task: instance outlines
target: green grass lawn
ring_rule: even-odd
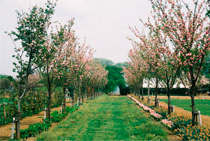
[[[200,100],[196,99],[195,102],[196,110],[198,110],[202,113],[201,114],[210,116],[210,100]],[[191,100],[189,99],[171,99],[171,104],[184,109],[190,111],[192,110],[191,104]],[[160,100],[167,103],[169,101],[166,99],[162,99]]]
[[[165,128],[158,122],[154,121],[154,119],[149,116],[145,115],[143,111],[137,107],[133,102],[126,97],[111,97],[104,95],[91,101],[86,104],[79,110],[75,112],[66,120],[60,123],[55,127],[51,130],[44,132],[37,137],[37,140],[158,140],[167,139],[168,134]]]

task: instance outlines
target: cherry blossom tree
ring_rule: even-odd
[[[158,50],[159,43],[154,40],[153,35],[152,37],[150,33],[148,36],[140,34],[137,28],[131,29],[133,28],[130,28],[131,30],[138,39],[140,39],[140,41],[138,42],[132,39],[132,41],[139,49],[141,53],[141,57],[144,61],[144,70],[145,68],[146,72],[149,72],[149,77],[151,77],[155,78],[155,86],[156,90],[155,95],[155,106],[157,106],[158,102],[157,97],[158,93],[158,89],[159,81],[161,77],[160,77],[162,73],[161,72],[162,69],[158,69],[161,67],[160,64],[161,57],[159,53],[155,53],[159,51]]]
[[[130,79],[130,81],[136,82],[135,83],[134,88],[135,86],[135,92],[137,92],[139,96],[139,99],[141,94],[142,96],[142,100],[144,99],[143,94],[143,81],[146,77],[147,71],[147,65],[145,61],[142,57],[142,52],[140,51],[143,51],[139,48],[138,43],[131,51],[130,49],[129,55],[128,68],[125,72],[126,74],[126,72],[131,75],[135,75],[131,77],[127,76],[126,78],[134,78],[135,80]],[[129,71],[130,73],[127,72]]]
[[[74,55],[77,44],[77,37],[75,36],[75,32],[72,28],[72,27],[74,24],[74,19],[70,19],[72,20],[69,20],[68,24],[62,26],[61,24],[58,30],[58,26],[57,29],[58,31],[54,37],[56,38],[54,38],[56,41],[56,46],[59,48],[56,55],[58,59],[57,60],[57,69],[60,70],[57,77],[59,78],[59,82],[63,89],[63,98],[64,96],[63,103],[63,108],[64,114],[66,111],[66,90],[69,84],[70,85],[72,82],[72,56]]]
[[[162,72],[159,75],[162,83],[165,88],[167,89],[168,103],[168,114],[170,114],[171,110],[170,102],[171,90],[176,82],[177,76],[179,73],[180,68],[180,64],[178,60],[176,59],[177,55],[176,47],[171,43],[168,36],[164,30],[162,30],[162,25],[160,21],[161,20],[156,17],[156,10],[153,10],[152,16],[153,18],[154,23],[153,25],[149,18],[147,22],[142,22],[150,31],[151,42],[154,42],[154,44],[156,47],[156,49],[151,51],[155,51],[152,53],[157,55],[155,56],[159,56],[159,59],[157,65],[158,69]],[[136,31],[136,34],[140,32]],[[139,37],[141,37],[140,34]]]
[[[93,95],[95,98],[96,96],[95,90],[97,93],[98,94],[100,88],[103,88],[107,83],[107,77],[108,71],[106,70],[105,69],[99,62],[93,59],[92,59],[89,64],[89,65],[86,66],[86,71],[85,71],[86,73],[85,82],[88,82],[85,84],[87,88],[88,89],[92,90],[91,97],[92,99]]]
[[[210,23],[206,14],[206,11],[208,7],[208,3],[207,0],[197,1],[199,0],[194,0],[193,8],[189,5],[183,1],[175,0],[156,0],[154,1],[150,0],[154,11],[156,12],[156,16],[162,25],[161,28],[167,35],[170,39],[176,49],[177,55],[176,59],[180,62],[181,67],[184,68],[180,76],[181,80],[184,77],[188,79],[190,83],[190,89],[189,93],[191,98],[192,106],[192,125],[195,125],[195,103],[194,98],[195,94],[196,84],[199,78],[201,69],[208,51],[210,47]]]
[[[29,13],[23,12],[22,13],[18,12],[17,11],[18,17],[18,23],[16,30],[18,31],[13,31],[10,33],[8,33],[13,41],[14,42],[16,55],[12,55],[17,59],[17,63],[15,62],[13,63],[15,67],[14,70],[18,72],[17,78],[21,80],[19,81],[18,110],[18,118],[17,139],[21,138],[20,137],[20,126],[21,102],[27,91],[28,85],[28,79],[29,75],[41,64],[38,61],[40,49],[42,48],[47,34],[47,30],[49,26],[51,17],[52,16],[54,12],[54,8],[56,4],[49,1],[46,4],[46,8],[43,8],[35,6],[31,9]],[[15,43],[16,41],[20,41],[21,45],[21,47],[17,47]]]

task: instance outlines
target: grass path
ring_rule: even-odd
[[[168,135],[167,131],[163,127],[160,123],[154,121],[151,117],[147,117],[142,110],[135,106],[133,102],[126,97],[111,97],[104,95],[94,100],[90,101],[86,104],[80,109],[72,114],[68,119],[60,123],[55,127],[51,130],[44,132],[37,137],[38,140],[99,140],[150,140],[167,139]]]

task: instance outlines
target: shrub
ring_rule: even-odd
[[[157,107],[153,109],[155,110],[154,111],[160,114],[160,116],[161,114],[163,118],[166,118],[167,114],[167,109],[163,107]]]
[[[54,123],[60,122],[67,114],[67,112],[64,114],[59,114],[58,111],[54,111],[51,115],[52,116],[51,121]]]
[[[35,123],[31,125],[30,124],[28,129],[21,130],[20,133],[21,134],[20,138],[24,139],[30,137],[35,137],[35,136],[43,131],[48,130],[51,125],[51,123],[55,123],[59,122],[63,119],[71,112],[71,113],[78,109],[80,107],[76,107],[70,108],[71,107],[66,107],[66,112],[65,114],[61,114],[57,111],[52,112],[51,114],[52,118],[49,120],[50,119],[45,119],[44,118],[43,123]]]
[[[43,131],[48,130],[51,125],[51,123],[49,122],[46,122],[42,123],[35,123],[31,125],[30,124],[28,129],[25,129],[20,131],[20,136],[21,134],[20,138],[24,139],[30,137],[35,137],[35,136]]]
[[[210,140],[210,129],[207,128],[202,126],[193,126],[190,124],[186,127],[182,127],[174,130],[174,133],[182,137],[184,141],[185,140]]]
[[[172,130],[183,127],[186,127],[191,124],[191,119],[183,116],[178,116],[175,114],[170,114],[172,115],[168,115],[167,118],[168,120],[173,122]]]

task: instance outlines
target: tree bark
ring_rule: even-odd
[[[190,93],[192,106],[192,126],[197,125],[196,121],[195,120],[196,116],[195,118],[196,114],[195,116],[195,103],[194,96],[195,86],[194,83],[190,89]]]
[[[148,87],[147,85],[148,89],[148,98],[149,100],[150,90],[149,79],[148,80]]]
[[[168,77],[168,73],[166,70],[166,76],[167,82],[166,80],[167,85],[167,89],[168,103],[168,113],[170,116],[171,112],[171,98],[170,100],[171,92],[170,86],[169,82],[170,84]]]
[[[47,118],[50,119],[50,115],[51,101],[51,89],[50,85],[48,85],[49,89],[48,87],[48,96],[47,109]]]
[[[63,92],[64,96],[63,101],[63,112],[66,113],[66,87],[64,85]]]
[[[20,126],[21,112],[21,100],[23,99],[19,98],[18,99],[18,112],[17,125],[17,130],[16,128],[17,132],[17,139],[20,139]]]
[[[142,96],[142,102],[144,100],[144,96],[142,95],[144,95],[143,86],[143,79],[141,84]]]
[[[171,95],[171,91],[168,84],[167,85],[167,89],[168,103],[168,113],[170,116],[171,112],[171,101],[170,97]]]
[[[156,75],[156,81],[155,94],[155,107],[159,106],[158,105],[157,94],[158,96],[158,79]]]
[[[79,88],[78,86],[79,90],[78,93],[80,94],[78,94],[79,106],[81,103],[81,81],[79,79]]]

